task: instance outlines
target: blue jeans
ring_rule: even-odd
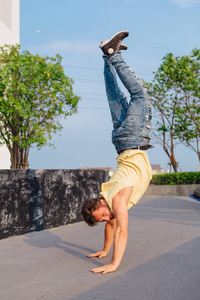
[[[150,140],[149,136],[151,128],[151,121],[152,117],[151,108],[150,97],[148,94],[147,88],[143,86],[141,82],[131,68],[127,66],[120,53],[115,53],[104,59],[104,72],[106,91],[113,124],[112,141],[117,151],[124,151],[122,150],[148,145]],[[116,76],[116,72],[124,85],[130,94],[130,102],[128,103],[127,99],[120,89],[117,82]]]

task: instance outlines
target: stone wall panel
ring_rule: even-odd
[[[81,209],[83,201],[90,197],[98,197],[100,191],[101,183],[108,180],[108,176],[106,171],[96,170],[89,170],[68,170],[44,170],[44,185],[45,193],[43,199],[44,206],[49,208],[44,210],[44,220],[45,228],[48,228],[80,221],[82,220]],[[51,183],[49,186],[49,181]]]
[[[0,190],[1,188],[0,197],[0,216],[1,214],[0,223],[0,237],[7,237],[13,235],[22,234],[26,232],[29,225],[29,216],[28,209],[30,198],[30,193],[29,184],[26,176],[26,172],[21,172],[21,170],[0,170]]]
[[[80,221],[82,220],[81,209],[83,201],[90,197],[98,197],[100,189],[102,183],[108,180],[108,171],[104,170],[85,169],[71,170],[31,170],[0,170],[0,239],[15,235],[36,231]]]

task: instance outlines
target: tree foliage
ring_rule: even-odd
[[[190,56],[175,57],[170,53],[163,58],[163,62],[155,74],[153,82],[148,84],[150,95],[151,95],[157,118],[157,137],[162,143],[163,148],[170,160],[175,172],[177,172],[178,163],[175,157],[175,147],[178,142],[184,142],[199,155],[200,119],[200,50],[194,49]]]
[[[177,119],[176,128],[175,132],[179,139],[183,142],[194,151],[197,155],[200,163],[200,148],[199,144],[200,138],[200,50],[194,49],[192,52],[191,56],[186,56],[182,57],[181,61],[182,65],[182,69],[185,71],[182,75],[177,81],[181,91],[183,100],[181,104],[177,109]]]
[[[0,144],[5,144],[9,150],[11,155],[11,168],[28,168],[28,156],[30,148],[34,143],[39,149],[43,146],[47,145],[52,138],[52,134],[62,129],[62,125],[60,121],[61,116],[65,118],[70,115],[77,112],[77,106],[80,98],[73,93],[73,80],[65,75],[61,62],[62,58],[58,54],[54,57],[42,57],[38,55],[33,55],[28,51],[24,51],[20,53],[20,45],[10,46],[5,45],[4,47],[0,47],[0,140]]]

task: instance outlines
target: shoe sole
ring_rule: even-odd
[[[127,38],[128,34],[129,36],[129,32],[127,31],[121,31],[119,32],[114,35],[109,39],[105,41],[103,41],[99,47],[100,48],[101,48],[111,41],[113,39],[118,35],[122,33],[125,33]]]
[[[124,44],[121,44],[119,50],[127,50],[128,48],[128,46]]]

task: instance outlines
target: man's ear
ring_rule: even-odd
[[[107,201],[106,203],[105,199],[100,199],[101,206],[102,205],[107,205]]]

